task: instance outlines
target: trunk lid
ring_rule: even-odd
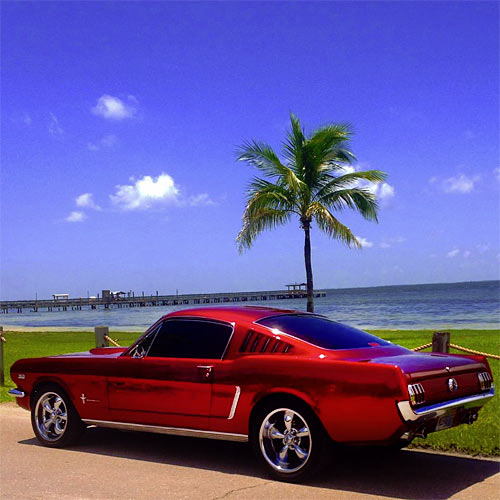
[[[465,356],[434,353],[409,353],[392,356],[373,358],[369,362],[396,365],[402,370],[408,384],[420,383],[425,391],[425,405],[458,398],[469,395],[480,393],[481,389],[478,373],[488,371],[486,364]]]

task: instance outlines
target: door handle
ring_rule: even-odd
[[[203,379],[206,380],[210,379],[212,373],[213,367],[212,365],[200,365],[196,367],[199,369],[197,370],[204,372],[202,376]]]

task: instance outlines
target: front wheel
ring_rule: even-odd
[[[80,418],[70,399],[64,391],[57,384],[47,384],[39,389],[35,394],[32,402],[31,419],[33,429],[38,440],[45,446],[58,448],[74,444],[80,437],[85,427]]]
[[[310,477],[318,472],[324,463],[329,438],[317,418],[310,409],[303,405],[294,402],[293,404],[279,405],[268,405],[259,411],[254,420],[251,435],[252,445],[261,462],[276,479],[292,482],[298,482]]]

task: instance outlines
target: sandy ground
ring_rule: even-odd
[[[0,498],[8,500],[26,500],[139,499],[143,500],[210,499],[266,499],[360,499],[391,498],[414,499],[465,499],[498,500],[500,496],[500,461],[421,451],[404,451],[391,455],[358,450],[332,459],[326,474],[308,485],[291,485],[270,480],[258,467],[246,444],[117,431],[94,428],[88,429],[79,445],[70,449],[51,449],[40,446],[34,438],[30,423],[29,413],[12,404],[0,404]]]

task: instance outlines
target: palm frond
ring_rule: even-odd
[[[261,178],[255,177],[250,184],[247,194],[247,205],[246,212],[248,215],[263,208],[270,208],[297,212],[298,208],[296,204],[296,195],[286,187],[279,184],[275,184]]]
[[[272,148],[266,144],[253,141],[244,144],[240,150],[240,155],[236,158],[240,161],[245,161],[259,169],[267,176],[273,178],[278,176],[278,183],[284,186],[288,186],[293,191],[297,193],[305,187],[303,182],[299,179],[294,171],[290,168],[282,164],[278,157]]]
[[[378,222],[377,214],[378,204],[374,193],[365,188],[347,188],[345,189],[336,190],[322,196],[318,199],[316,201],[335,210],[341,210],[346,207],[357,210],[365,219]]]
[[[311,216],[316,220],[318,227],[328,235],[333,238],[341,241],[351,247],[362,248],[360,243],[348,227],[343,224],[336,218],[332,214],[327,207],[318,202],[312,202],[310,209]]]
[[[290,212],[284,210],[268,209],[261,209],[250,214],[245,211],[243,218],[243,226],[236,240],[239,248],[240,253],[251,247],[256,237],[265,230],[269,230],[286,223],[289,222],[291,216]]]
[[[303,148],[303,157],[304,165],[308,165],[304,173],[304,180],[309,187],[315,188],[325,172],[340,168],[341,165],[352,161],[351,155],[345,147],[350,136],[350,133],[346,125],[328,125],[317,130],[309,137]]]
[[[303,179],[303,175],[304,165],[302,159],[302,149],[306,139],[305,134],[300,125],[299,119],[292,113],[290,116],[291,129],[287,134],[287,139],[283,142],[282,147],[283,154],[291,168],[302,181]]]
[[[268,177],[274,177],[280,175],[285,167],[280,161],[279,158],[271,146],[263,142],[251,141],[246,141],[238,150],[237,160],[246,162],[260,170]]]
[[[317,192],[315,196],[316,199],[320,200],[322,196],[330,193],[337,189],[352,185],[354,188],[354,184],[361,180],[378,183],[383,181],[388,177],[385,173],[379,170],[370,170],[368,171],[362,171],[354,172],[338,176],[331,175],[330,173],[326,173],[321,180],[322,187]]]

